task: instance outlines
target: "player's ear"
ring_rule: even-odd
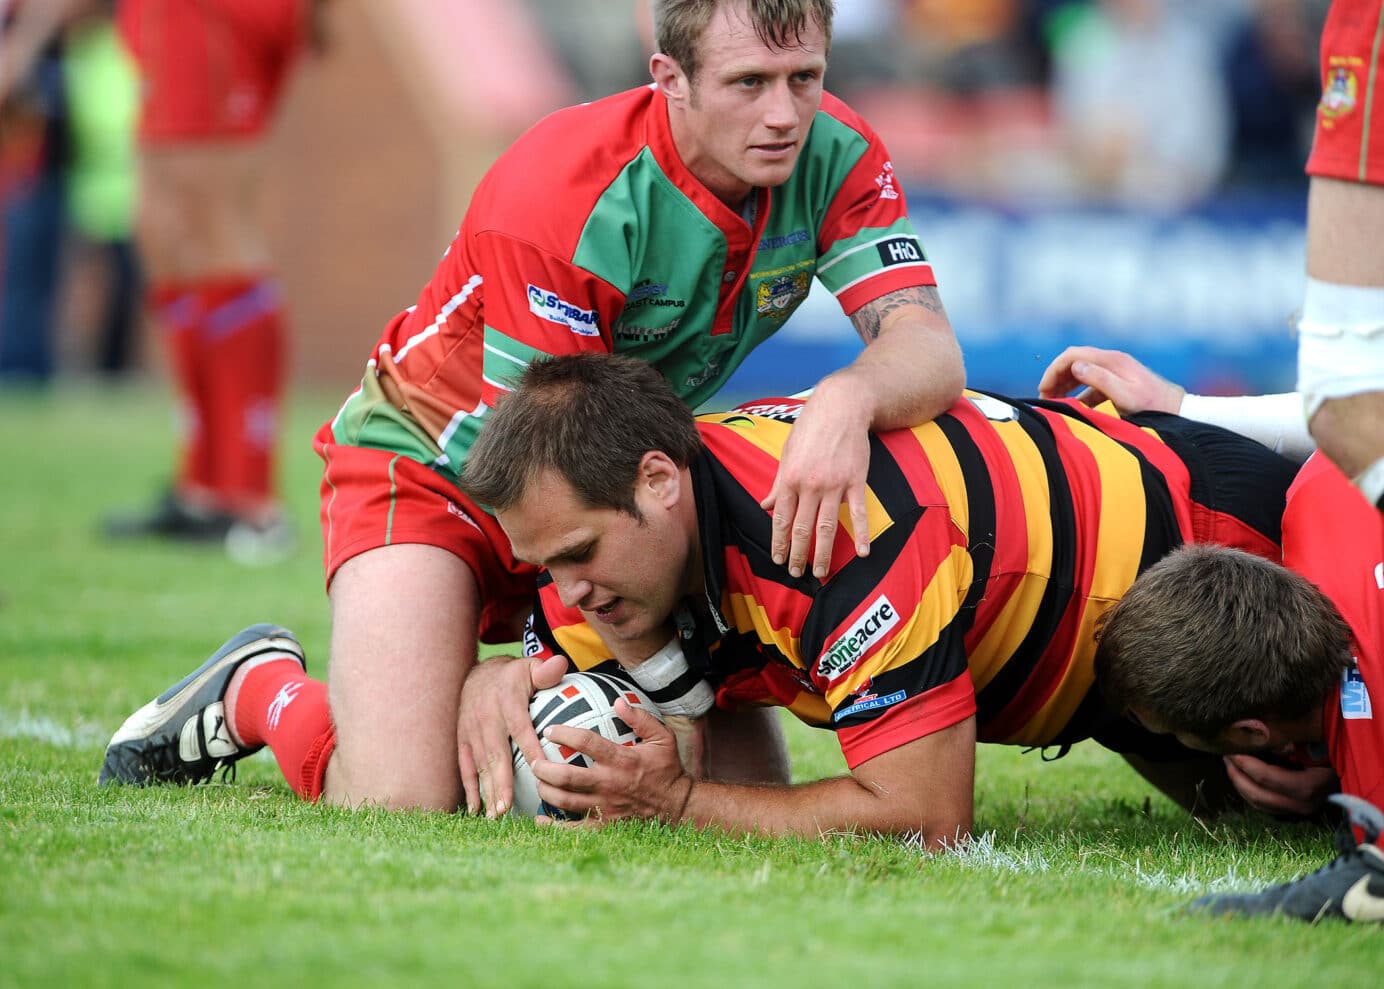
[[[645,486],[656,502],[668,509],[677,504],[681,494],[681,469],[668,455],[660,451],[650,451],[645,453],[640,463],[639,482]]]
[[[1260,719],[1246,718],[1233,722],[1226,731],[1226,736],[1234,743],[1237,751],[1261,749],[1269,746],[1272,739],[1272,731],[1265,721]]]
[[[665,53],[657,52],[650,57],[650,73],[655,84],[670,103],[684,102],[689,98],[690,84],[678,61]]]

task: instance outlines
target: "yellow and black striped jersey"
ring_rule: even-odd
[[[688,660],[717,688],[718,704],[744,702],[785,705],[806,722],[836,730],[850,766],[976,714],[979,740],[1043,746],[1088,737],[1104,711],[1092,686],[1096,623],[1145,567],[1185,540],[1216,541],[1277,559],[1280,520],[1293,466],[1253,441],[1175,416],[1150,414],[1124,419],[1068,401],[1019,401],[970,391],[945,414],[922,426],[872,434],[867,496],[870,554],[857,558],[849,518],[843,509],[828,577],[794,577],[770,559],[771,515],[762,509],[801,400],[777,398],[698,418],[706,450],[690,467],[705,568],[706,599],[691,602],[676,616]],[[611,655],[577,611],[563,607],[551,582],[540,580],[539,602],[525,643],[530,654],[561,653],[580,669],[597,666]]]

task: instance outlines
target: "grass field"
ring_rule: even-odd
[[[112,547],[93,535],[102,511],[147,499],[165,476],[170,440],[168,400],[158,389],[67,389],[44,396],[0,394],[0,941],[0,987],[172,985],[741,986],[1343,986],[1373,982],[1384,962],[1384,931],[1339,925],[1311,928],[1279,921],[1207,921],[1179,914],[1179,906],[1203,890],[1284,880],[1324,862],[1331,853],[1327,834],[1244,818],[1204,829],[1147,789],[1118,759],[1089,744],[1053,765],[1011,749],[984,747],[978,760],[977,848],[963,855],[923,857],[895,842],[854,837],[772,842],[634,824],[584,834],[447,815],[354,813],[307,806],[293,799],[266,753],[242,763],[236,783],[189,789],[97,789],[93,783],[105,741],[120,721],[243,625],[271,619],[297,630],[316,672],[323,671],[327,626],[315,517],[318,466],[307,440],[336,398],[300,399],[292,411],[284,475],[304,546],[289,562],[263,570],[239,569],[214,552],[156,546]],[[831,735],[788,725],[797,774],[805,779],[843,770]]]

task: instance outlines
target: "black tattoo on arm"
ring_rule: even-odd
[[[932,286],[907,288],[888,293],[864,305],[849,318],[860,337],[868,344],[879,336],[884,318],[895,310],[909,306],[918,306],[934,313],[943,313],[944,309],[937,288]]]

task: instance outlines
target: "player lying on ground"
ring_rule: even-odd
[[[1231,770],[1261,777],[1249,780],[1273,809],[1309,811],[1324,797],[1332,778],[1274,768],[1267,760],[1327,757],[1345,794],[1384,804],[1384,722],[1373,717],[1372,697],[1384,692],[1384,521],[1331,462],[1317,453],[1308,459],[1289,490],[1282,524],[1282,565],[1218,545],[1180,548],[1145,572],[1104,620],[1095,661],[1098,683],[1113,708],[1129,712],[1151,730],[1173,734],[1192,749],[1231,754]],[[1330,866],[1298,881],[1253,895],[1206,897],[1198,905],[1214,912],[1283,913],[1298,917],[1341,916],[1357,920],[1384,920],[1384,852],[1352,840]],[[1171,412],[1183,406],[1182,392],[1122,353],[1084,349],[1063,355],[1043,382],[1053,392],[1079,380],[1126,408],[1149,405]],[[1352,814],[1366,842],[1378,842],[1384,818],[1356,802]]]
[[[471,498],[492,507],[520,557],[546,567],[550,578],[528,639],[532,666],[545,654],[560,654],[581,669],[615,658],[626,666],[677,651],[715,688],[719,705],[785,705],[806,722],[836,730],[852,775],[798,786],[750,787],[695,780],[681,770],[669,733],[650,718],[631,717],[645,744],[624,749],[577,730],[550,729],[550,737],[592,757],[594,769],[535,763],[542,799],[572,810],[599,809],[601,818],[646,817],[773,834],[839,831],[920,832],[931,847],[958,840],[971,828],[975,741],[1062,747],[1092,737],[1118,752],[1189,808],[1200,794],[1208,811],[1229,792],[1221,766],[1108,710],[1091,687],[1094,624],[1147,566],[1184,541],[1217,541],[1276,558],[1278,522],[1292,465],[1261,445],[1217,428],[1158,414],[1128,422],[1069,402],[1027,404],[971,393],[932,423],[872,435],[865,534],[843,518],[826,578],[791,576],[771,562],[772,518],[760,507],[801,403],[781,399],[695,420],[653,370],[616,355],[579,355],[535,363],[487,421],[461,481]],[[870,555],[857,558],[853,547],[862,534],[870,540]],[[680,630],[676,642],[665,640],[670,621]]]

